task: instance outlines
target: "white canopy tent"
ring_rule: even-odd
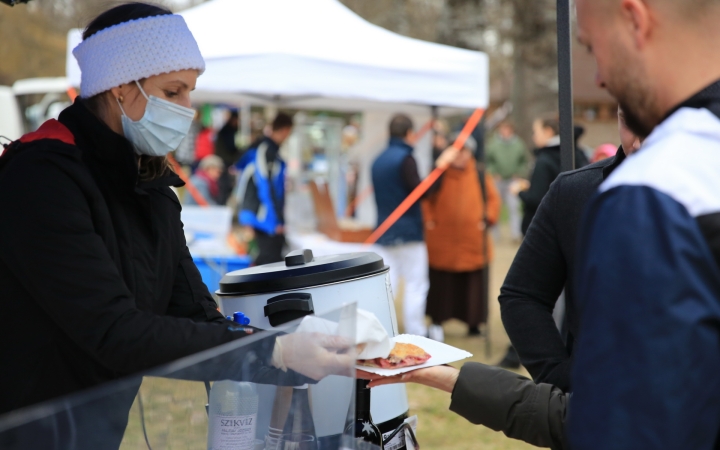
[[[206,60],[207,70],[198,80],[193,101],[242,105],[272,105],[282,108],[317,110],[359,111],[363,113],[363,137],[351,152],[366,169],[387,140],[387,122],[393,113],[404,112],[412,116],[418,127],[431,118],[431,106],[437,106],[439,115],[487,106],[489,85],[488,58],[486,54],[404,37],[367,22],[336,0],[213,0],[182,12]],[[79,86],[80,72],[70,52],[80,41],[80,30],[72,30],[68,40],[67,74],[73,85]],[[430,140],[428,136],[416,145],[416,156],[422,172],[427,172],[430,165]],[[374,208],[358,212],[363,221],[374,222]],[[360,189],[369,183],[369,170],[362,170]]]
[[[387,103],[446,106],[468,108],[485,107],[488,101],[488,57],[483,53],[459,49],[404,37],[368,23],[336,0],[214,0],[182,12],[207,62],[207,71],[198,81],[198,92],[247,94],[253,99],[293,108],[359,110],[393,108]]]
[[[368,23],[336,0],[213,0],[182,12],[207,62],[207,72],[199,78],[195,98],[199,101],[214,100],[232,104],[248,100],[255,104],[273,104],[287,108],[363,111],[376,109],[395,110],[430,105],[468,109],[487,106],[488,100],[488,58],[484,53],[460,49],[404,37]],[[72,84],[79,85],[80,72],[70,52],[80,40],[79,30],[73,30],[68,40],[67,72]]]

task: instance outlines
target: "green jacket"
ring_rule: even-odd
[[[496,134],[491,137],[486,146],[486,162],[488,171],[494,175],[498,175],[504,179],[509,179],[513,177],[527,177],[528,159],[526,146],[520,138],[515,136],[508,140],[504,140]]]

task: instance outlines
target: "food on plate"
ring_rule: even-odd
[[[390,369],[394,369],[421,365],[430,359],[431,355],[426,352],[421,348],[413,344],[405,343],[396,343],[394,347],[387,358],[377,358],[365,360],[358,360],[358,364],[362,366]]]

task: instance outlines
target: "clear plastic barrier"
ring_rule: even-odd
[[[334,450],[359,447],[351,432],[344,432],[354,420],[354,378],[355,348],[350,344],[355,335],[355,304],[309,320],[292,322],[280,330],[264,331],[207,351],[190,356],[142,374],[129,377],[69,396],[13,412],[0,417],[0,448],[9,450],[162,449],[264,450]]]

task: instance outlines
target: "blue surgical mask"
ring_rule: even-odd
[[[130,119],[118,101],[122,114],[121,118],[124,136],[133,144],[138,154],[153,156],[164,156],[178,148],[182,140],[187,136],[196,111],[153,96],[148,96],[136,80],[138,87],[147,100],[147,104],[143,117],[137,122]]]

